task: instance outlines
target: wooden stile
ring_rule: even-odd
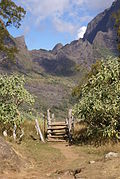
[[[72,109],[70,109],[68,113],[68,118],[64,121],[66,122],[55,122],[55,118],[52,114],[52,119],[50,116],[50,111],[48,108],[47,113],[47,135],[48,141],[52,142],[56,141],[54,142],[62,142],[69,141],[70,144],[72,141],[72,133],[74,126],[74,119],[72,115]]]

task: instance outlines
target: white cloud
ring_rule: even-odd
[[[78,1],[72,0],[73,2],[73,4],[75,4],[79,6],[80,8],[81,6],[87,9],[96,11],[97,9],[97,11],[101,10],[105,10],[104,9],[109,7],[112,3],[114,0],[76,0]]]
[[[57,31],[62,32],[69,32],[71,34],[75,33],[75,32],[77,28],[78,27],[69,22],[67,22],[59,18],[54,18],[53,21],[53,23]]]
[[[24,0],[26,1],[22,1],[22,4],[26,7],[29,12],[30,10],[30,13],[37,17],[38,22],[39,21],[43,20],[48,17],[51,16],[61,16],[66,10],[69,5],[69,0]]]
[[[80,27],[89,22],[92,18],[90,14],[97,11],[97,12],[101,11],[110,6],[113,1],[113,0],[88,0],[22,0],[20,1],[16,0],[17,2],[25,7],[28,13],[30,13],[32,18],[31,22],[38,27],[42,26],[41,25],[41,22],[48,20],[55,26],[53,26],[57,31],[61,32],[65,32],[77,34],[77,29],[79,29],[78,35],[81,37],[82,37],[82,33],[85,31],[85,27],[80,28]]]
[[[82,5],[84,2],[84,0],[78,0],[76,1],[72,0],[74,4],[78,5]]]
[[[83,38],[84,35],[86,31],[87,27],[85,26],[83,26],[78,30],[77,39],[82,38]]]
[[[109,7],[112,3],[114,0],[90,0],[92,1],[88,0],[84,0],[84,2],[86,5],[87,9],[96,11],[100,11],[104,10],[104,9]]]

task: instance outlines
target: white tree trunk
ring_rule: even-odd
[[[13,137],[15,141],[16,139],[16,131],[17,127],[15,123],[13,130]]]

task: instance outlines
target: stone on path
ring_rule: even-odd
[[[105,159],[108,159],[115,158],[119,157],[119,154],[115,152],[110,152],[105,155]]]

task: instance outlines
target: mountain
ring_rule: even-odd
[[[99,14],[88,24],[86,32],[83,39],[75,40],[70,43],[64,46],[59,42],[52,50],[48,51],[44,49],[28,51],[25,41],[24,36],[20,37],[14,38],[10,36],[8,40],[7,38],[5,42],[11,46],[16,46],[19,51],[16,57],[16,62],[14,63],[9,60],[3,59],[4,56],[1,52],[0,57],[0,72],[8,72],[6,73],[18,72],[23,74],[26,76],[27,84],[26,86],[28,90],[36,96],[37,96],[35,108],[39,111],[46,111],[47,108],[52,108],[55,113],[63,117],[67,108],[70,107],[69,99],[71,95],[71,91],[74,86],[79,82],[90,69],[92,64],[101,58],[107,55],[118,55],[117,46],[117,37],[116,30],[114,26],[114,19],[112,15],[115,12],[120,8],[120,0],[116,0],[111,7],[107,9],[103,12]],[[79,72],[75,70],[79,65]]]
[[[114,24],[114,18],[112,16],[113,13],[118,11],[120,8],[120,2],[119,0],[115,0],[117,1],[114,1],[111,7],[107,9],[103,12],[99,14],[88,24],[86,32],[84,36],[84,39],[86,39],[91,43],[95,42],[94,41],[94,40],[99,32],[101,32],[105,33],[109,31],[109,29],[112,33],[113,32],[115,31]]]
[[[75,74],[74,69],[75,65],[78,64],[85,67],[86,68],[90,68],[91,65],[98,59],[105,56],[106,55],[117,54],[117,44],[116,39],[117,39],[116,35],[116,31],[114,25],[114,19],[112,15],[115,12],[119,9],[120,9],[120,0],[116,0],[112,5],[112,6],[96,16],[88,25],[86,32],[83,38],[83,39],[76,40],[64,46],[61,44],[57,44],[51,51],[41,50],[34,50],[30,52],[31,54],[33,63],[37,64],[37,68],[38,66],[42,68],[43,68],[46,73],[49,73],[53,75],[61,75],[68,76],[73,75]]]
[[[55,54],[57,54],[58,50],[59,50],[64,46],[60,43],[58,43],[58,45],[57,43],[53,49],[52,48],[52,53]]]
[[[113,13],[118,11],[120,8],[120,2],[119,0],[115,0],[117,1],[114,1],[111,7],[107,9],[103,12],[99,14],[88,24],[86,32],[83,39],[86,40],[88,40],[93,46],[97,46],[108,49],[111,51],[116,54],[117,52],[116,35],[116,31],[114,26],[114,22]]]

